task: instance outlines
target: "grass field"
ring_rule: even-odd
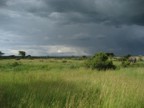
[[[115,70],[101,71],[86,69],[83,64],[84,60],[60,59],[40,59],[28,60],[0,60],[0,108],[144,108],[144,63],[142,62],[135,65],[131,67],[125,68],[120,67],[119,61],[114,63],[118,65],[118,69]]]

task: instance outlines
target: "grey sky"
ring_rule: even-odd
[[[133,54],[144,55],[144,41],[144,1],[142,0],[0,0],[0,51],[2,51],[8,55],[17,54],[19,50],[26,50],[27,54],[36,55],[86,55],[93,54],[100,51],[111,52],[118,54]]]

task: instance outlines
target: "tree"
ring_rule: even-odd
[[[4,55],[4,53],[0,51],[0,57]]]
[[[86,66],[93,69],[104,70],[111,69],[115,69],[116,67],[117,66],[113,65],[113,62],[109,60],[107,54],[105,53],[98,53],[96,54],[90,59],[86,62]]]
[[[114,57],[116,55],[113,53],[107,53],[105,54],[109,57]]]
[[[26,56],[26,52],[24,51],[19,51],[19,55],[23,57],[25,57]]]

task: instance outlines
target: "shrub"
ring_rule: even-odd
[[[22,64],[18,62],[15,62],[11,64],[12,67],[16,67]]]
[[[62,63],[67,63],[67,60],[63,60]]]
[[[132,56],[129,54],[123,57],[126,59],[126,60],[130,58]]]
[[[81,56],[80,59],[83,60],[87,59],[89,57],[85,56]]]
[[[122,61],[122,65],[123,67],[127,67],[131,64],[130,63],[127,59],[126,61]]]
[[[98,53],[93,56],[93,57],[86,61],[86,64],[85,62],[86,67],[93,69],[101,70],[114,69],[116,68],[114,64],[113,66],[113,62],[109,60],[108,61],[108,56],[104,53]]]
[[[127,67],[131,65],[131,63],[135,63],[136,62],[136,58],[130,56],[132,55],[129,54],[127,55],[122,57],[121,62],[122,67]]]
[[[138,59],[138,61],[143,61],[143,57],[141,56],[139,56]]]

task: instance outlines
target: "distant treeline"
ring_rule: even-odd
[[[24,57],[20,56],[11,55],[9,56],[0,56],[0,59],[18,59],[16,60],[21,59],[42,59],[55,58],[59,59],[66,58],[71,59],[69,58],[73,59],[71,58],[76,59],[87,58],[90,56],[31,56],[29,55]]]

